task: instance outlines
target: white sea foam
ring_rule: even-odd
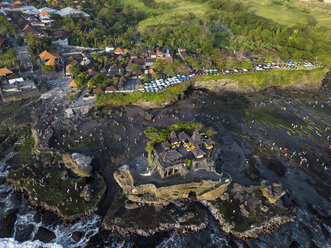
[[[46,244],[38,240],[34,241],[29,241],[23,242],[21,243],[15,240],[13,239],[15,238],[3,238],[1,239],[0,240],[0,248],[62,248],[64,247],[60,245],[55,243],[50,243]]]
[[[97,225],[101,220],[100,216],[94,215],[89,216],[86,220],[81,220],[74,224],[69,226],[65,225],[60,225],[55,227],[54,229],[50,228],[55,234],[56,236],[55,242],[58,243],[68,246],[73,247],[84,247],[92,236],[96,235],[99,231],[99,229]],[[77,232],[75,231],[83,233],[83,236],[79,242],[75,243],[73,239],[72,238],[72,233]]]

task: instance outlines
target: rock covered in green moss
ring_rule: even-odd
[[[216,200],[202,202],[208,207],[215,218],[220,222],[222,230],[226,233],[231,234],[241,239],[258,238],[258,235],[262,233],[271,233],[276,228],[288,222],[293,221],[293,209],[286,208],[278,201],[285,193],[279,184],[272,184],[266,181],[262,181],[262,186],[255,186],[245,187],[239,184],[235,183],[229,187],[228,192]],[[264,196],[261,189],[264,189],[265,185],[276,188],[272,195],[272,198]],[[270,202],[269,198],[274,200]]]
[[[80,217],[80,216],[88,214],[95,210],[97,205],[101,199],[106,189],[105,183],[102,177],[97,173],[93,174],[89,177],[76,178],[70,176],[67,169],[59,164],[32,162],[19,169],[10,172],[7,177],[7,181],[17,190],[25,191],[29,194],[30,200],[33,205],[41,206],[46,209],[56,213],[65,220],[72,220]]]

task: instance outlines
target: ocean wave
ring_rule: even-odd
[[[32,241],[26,241],[21,243],[17,241],[13,238],[1,238],[0,241],[0,248],[63,248],[63,246],[55,243],[44,243],[38,240]]]

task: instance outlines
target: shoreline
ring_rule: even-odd
[[[258,226],[252,228],[243,232],[239,232],[231,230],[230,227],[222,215],[212,204],[207,201],[201,201],[201,204],[208,208],[209,211],[215,219],[220,225],[220,230],[224,232],[225,234],[230,235],[238,239],[243,240],[255,239],[259,238],[259,235],[264,234],[270,234],[280,227],[281,226],[287,223],[292,222],[295,220],[295,216],[277,216],[265,222]]]
[[[219,94],[226,93],[241,93],[245,94],[252,93],[257,93],[271,88],[275,88],[283,90],[298,90],[302,91],[317,90],[328,84],[330,71],[326,68],[318,68],[320,69],[295,71],[268,71],[256,73],[220,75],[215,75],[199,77],[194,78],[186,82],[187,86],[186,88],[181,85],[176,87],[180,87],[178,95],[172,95],[171,98],[165,98],[164,101],[155,101],[142,98],[140,99],[135,99],[130,102],[126,101],[125,98],[130,98],[130,93],[122,94],[118,102],[112,104],[112,100],[102,101],[96,104],[97,107],[114,106],[112,107],[125,106],[136,106],[145,109],[161,109],[171,105],[180,100],[182,96],[186,94],[188,90],[192,89],[197,90],[206,90],[211,93]],[[281,78],[284,77],[279,73],[292,73],[290,80],[293,79],[294,81],[287,82],[284,84],[277,84],[268,82],[265,80],[276,81],[289,80]],[[163,92],[157,93],[143,93],[146,94],[153,94],[155,97]],[[109,96],[116,93],[108,93]],[[244,80],[248,80],[251,76],[250,82]]]
[[[90,215],[95,212],[96,212],[97,208],[83,213],[77,214],[70,216],[63,215],[60,210],[56,207],[47,205],[47,204],[43,202],[39,202],[39,201],[32,198],[28,190],[24,188],[17,188],[14,184],[10,179],[6,178],[6,182],[11,186],[16,193],[20,193],[27,196],[27,199],[32,207],[35,209],[40,208],[44,211],[46,211],[50,212],[54,214],[64,223],[72,223],[76,221],[80,218],[89,216]]]
[[[169,223],[165,223],[161,225],[157,228],[141,229],[137,229],[133,227],[131,228],[124,228],[114,224],[109,226],[106,226],[102,221],[101,226],[102,229],[107,231],[114,232],[127,237],[131,237],[136,235],[139,236],[150,237],[158,233],[167,232],[173,234],[173,233],[181,235],[187,234],[193,232],[199,232],[207,228],[207,227],[209,223],[207,219],[199,225],[193,225],[195,224],[187,225],[175,224]]]

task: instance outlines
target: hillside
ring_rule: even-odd
[[[139,21],[136,27],[137,31],[141,33],[143,42],[151,47],[159,45],[169,45],[176,48],[183,47],[192,51],[200,50],[204,55],[211,52],[211,47],[219,47],[231,50],[238,50],[242,48],[247,51],[252,51],[267,48],[272,48],[278,51],[274,55],[283,59],[303,59],[312,60],[316,59],[330,65],[330,59],[326,51],[331,48],[331,4],[316,1],[310,2],[302,1],[266,0],[259,1],[251,0],[230,1],[226,0],[147,0],[120,0],[125,6],[129,6],[145,14],[145,18]],[[232,39],[230,33],[234,35],[236,39]]]
[[[288,2],[284,0],[240,0],[240,2],[244,4],[253,12],[258,15],[272,20],[283,25],[293,26],[299,24],[308,23],[308,19],[312,17],[316,19],[318,25],[331,29],[331,4],[327,3],[328,0],[321,2],[317,0],[308,1],[300,0],[292,1]],[[145,5],[143,0],[120,0],[123,4],[131,6],[138,10],[146,12],[151,16],[137,24],[140,28],[148,26],[170,24],[174,24],[174,18],[183,15],[190,13],[200,17],[210,11],[207,1],[201,0],[202,1],[186,0],[154,0],[158,4],[152,7]]]
[[[203,16],[209,9],[206,3],[200,3],[187,0],[178,0],[180,1],[172,0],[155,0],[155,8],[153,4],[153,6],[145,5],[143,1],[138,0],[121,0],[121,2],[127,5],[134,7],[134,8],[147,13],[149,17],[139,22],[138,29],[142,30],[144,27],[162,25],[175,24],[178,17],[191,13],[199,17]]]
[[[74,45],[104,48],[110,44],[119,47],[123,47],[135,51],[142,48],[154,49],[168,46],[177,51],[180,47],[199,56],[206,56],[207,64],[214,64],[221,56],[214,56],[224,50],[240,53],[256,53],[270,61],[285,60],[291,59],[296,61],[305,60],[331,65],[331,59],[329,55],[331,48],[331,4],[311,0],[314,2],[275,0],[241,0],[235,1],[227,0],[99,0],[90,2],[79,2],[81,8],[92,16],[91,20],[82,21],[76,16],[61,18],[56,16],[54,27],[64,27],[67,32],[71,34],[70,44]],[[59,7],[76,6],[76,0],[59,1]],[[225,64],[232,64],[227,59],[222,58]]]
[[[331,0],[328,4],[326,0],[323,2],[316,0],[307,1],[301,0],[292,1],[276,0],[239,0],[248,6],[250,10],[259,15],[272,20],[279,23],[283,25],[287,25],[291,26],[304,23],[308,23],[309,18],[316,18],[317,24],[325,27],[331,30]]]

